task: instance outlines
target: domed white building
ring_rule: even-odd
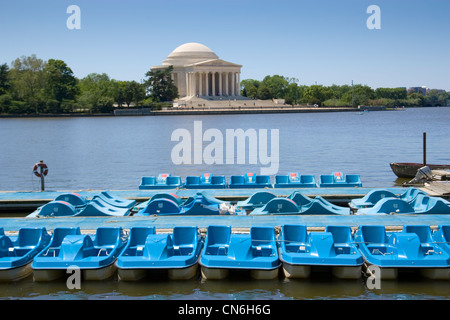
[[[176,48],[163,62],[161,66],[152,67],[153,70],[166,68],[171,65],[173,66],[172,78],[178,89],[179,98],[188,99],[192,97],[210,98],[230,97],[235,98],[240,96],[240,73],[243,66],[222,60],[210,49],[204,45],[199,43],[186,43]]]

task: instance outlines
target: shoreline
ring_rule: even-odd
[[[389,109],[385,107],[365,107],[360,109],[349,107],[293,107],[281,106],[279,107],[259,107],[253,108],[249,107],[245,108],[194,108],[190,109],[188,108],[152,111],[150,108],[130,109],[117,109],[110,113],[98,113],[94,114],[76,113],[50,114],[1,114],[0,118],[35,118],[68,117],[100,117],[135,116],[150,116],[185,115],[208,115],[231,114],[263,114],[286,113],[311,113],[334,112],[361,112],[365,110],[374,111],[384,111]]]

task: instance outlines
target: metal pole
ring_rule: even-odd
[[[44,171],[43,167],[40,167],[41,181],[41,192],[45,190],[44,175]],[[43,163],[43,160],[39,161],[42,163]]]
[[[426,132],[423,132],[423,166],[426,166]]]

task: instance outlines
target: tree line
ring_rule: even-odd
[[[386,106],[390,107],[399,106],[425,106],[433,101],[442,101],[450,99],[450,93],[437,90],[429,90],[424,96],[420,93],[409,91],[405,88],[378,88],[374,89],[366,85],[359,84],[351,85],[334,85],[330,86],[316,85],[307,86],[298,84],[298,79],[275,75],[271,76],[267,75],[262,81],[251,79],[241,80],[242,91],[242,95],[254,99],[285,99],[285,104],[302,105],[313,105],[333,107],[346,107],[351,106],[356,107],[361,105],[368,106]]]
[[[143,107],[160,108],[164,102],[169,102],[178,97],[178,91],[171,78],[172,67],[147,71],[143,82],[113,80],[105,73],[92,73],[81,79],[75,77],[72,70],[64,61],[55,59],[43,60],[32,55],[19,57],[9,65],[5,63],[0,66],[0,114],[51,114],[81,112],[88,113],[110,113],[116,108],[136,106]],[[285,103],[298,105],[341,106],[377,105],[392,106],[424,106],[434,101],[450,100],[450,92],[431,90],[425,94],[409,92],[404,88],[372,88],[363,84],[326,86],[320,85],[300,85],[298,79],[276,75],[265,77],[262,81],[251,79],[241,80],[241,95],[255,99],[285,99]]]
[[[75,77],[70,67],[63,60],[51,59],[45,61],[36,57],[36,55],[18,57],[9,67],[6,63],[0,65],[0,114],[51,114],[81,112],[88,113],[110,113],[115,108],[137,106],[160,107],[159,103],[172,100],[179,95],[170,78],[170,69],[156,74],[151,71],[146,72],[146,80],[141,83],[134,81],[123,81],[112,79],[105,73],[92,73],[81,79]],[[163,85],[170,87],[171,91],[169,95],[162,95],[159,89],[154,84],[156,80],[160,82],[167,78],[168,82]]]

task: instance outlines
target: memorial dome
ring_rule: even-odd
[[[204,45],[199,43],[186,43],[178,47],[173,51],[169,55],[165,61],[163,61],[163,65],[172,65],[177,66],[186,65],[198,62],[209,60],[218,59],[218,57],[211,49]]]

